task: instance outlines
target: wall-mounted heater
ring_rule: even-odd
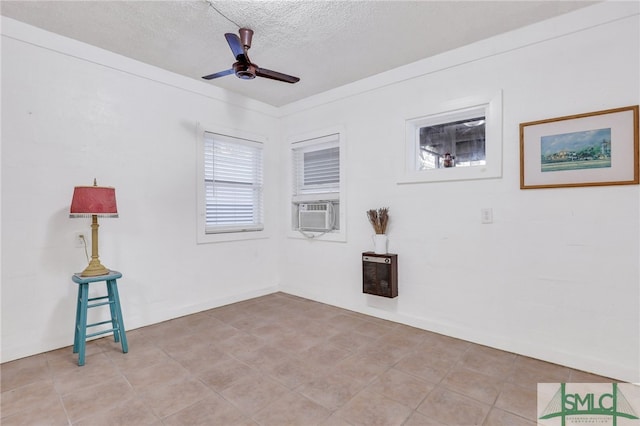
[[[299,225],[299,230],[306,231],[311,231],[324,232],[332,230],[334,224],[333,215],[333,205],[329,202],[317,202],[315,203],[301,203],[298,205]]]

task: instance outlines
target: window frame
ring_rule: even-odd
[[[405,120],[405,137],[404,152],[398,184],[420,183],[497,178],[502,177],[502,90],[491,96],[477,96],[471,99],[457,100],[449,102],[437,109],[444,112],[439,112],[411,119]],[[469,118],[484,110],[485,122],[485,158],[486,164],[460,167],[426,169],[421,171],[418,166],[418,158],[420,147],[420,128],[457,121],[462,119]]]
[[[228,129],[217,126],[202,125],[198,122],[197,129],[197,234],[197,244],[267,238],[270,236],[266,230],[265,218],[266,214],[265,207],[265,172],[266,138],[261,136],[234,129]],[[254,226],[221,227],[218,231],[211,232],[206,223],[206,207],[207,199],[205,179],[205,146],[207,134],[219,135],[223,138],[237,139],[239,144],[261,146],[261,161],[262,175],[261,194],[262,224]]]
[[[346,159],[346,134],[342,125],[289,137],[287,146],[289,163],[288,186],[290,191],[288,201],[290,206],[287,210],[287,237],[297,239],[305,239],[311,236],[319,241],[325,241],[346,242],[346,175],[345,171]],[[307,191],[296,191],[298,186],[296,181],[294,161],[294,151],[301,149],[308,152],[332,147],[336,145],[339,149],[339,179],[338,190],[321,191],[317,188]],[[294,217],[297,213],[297,204],[304,203],[322,202],[323,201],[330,201],[338,203],[338,214],[337,221],[339,229],[328,232],[305,231],[306,236],[294,228]]]
[[[295,176],[293,179],[293,197],[294,201],[300,200],[305,201],[305,196],[309,195],[315,197],[319,194],[324,194],[334,198],[339,196],[340,183],[341,177],[339,172],[339,179],[337,185],[333,184],[327,184],[307,185],[298,179],[300,176],[299,171],[300,167],[304,170],[304,160],[300,162],[300,158],[295,156],[297,152],[303,155],[312,152],[317,152],[329,149],[338,148],[340,153],[340,136],[336,134],[332,134],[323,137],[292,143],[291,148],[292,162],[293,172]],[[304,171],[302,177],[304,180]]]

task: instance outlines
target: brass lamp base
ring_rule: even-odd
[[[89,264],[85,269],[80,275],[83,277],[91,277],[95,276],[106,275],[110,273],[110,270],[103,266],[99,260],[98,249],[98,229],[99,227],[97,219],[97,215],[92,215],[92,223],[91,227],[92,231],[92,255]]]
[[[87,267],[82,272],[79,276],[86,277],[91,277],[95,276],[106,275],[110,273],[110,270],[102,265],[98,259],[92,259]]]

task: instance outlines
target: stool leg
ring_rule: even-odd
[[[112,327],[114,331],[113,333],[114,341],[119,343],[120,339],[119,317],[116,310],[116,301],[113,290],[113,286],[116,280],[107,280],[107,289],[109,301],[109,305],[111,317]]]
[[[77,303],[76,312],[74,331],[74,338],[73,353],[78,353],[80,340],[79,336],[80,322],[80,318],[82,307],[81,300],[82,302],[82,286],[78,285]]]
[[[79,355],[78,360],[78,365],[82,367],[85,363],[86,335],[87,317],[88,295],[88,284],[80,284],[80,308],[79,323],[77,324],[78,332],[78,351]]]
[[[113,294],[115,309],[117,317],[122,349],[123,353],[128,353],[128,343],[127,341],[125,327],[123,319],[117,286],[116,280],[111,280],[108,284]]]

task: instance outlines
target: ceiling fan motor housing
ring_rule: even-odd
[[[235,62],[233,67],[235,74],[238,78],[245,79],[254,79],[256,76],[256,68],[253,64],[249,64],[240,62]]]

